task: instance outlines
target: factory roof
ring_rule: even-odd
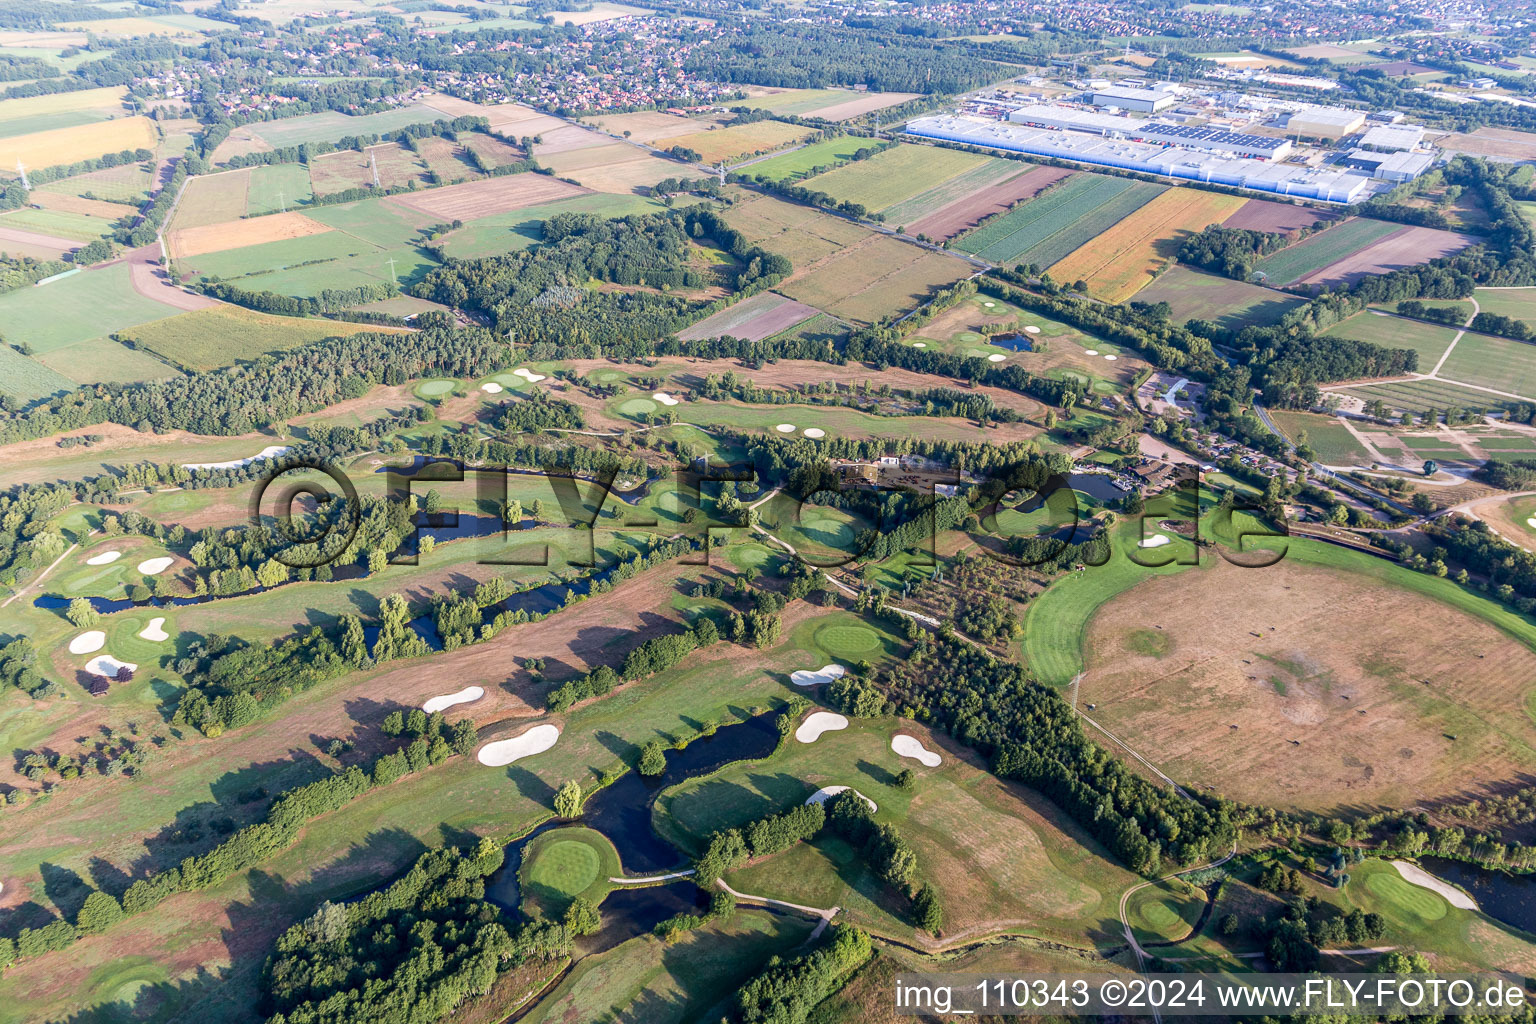
[[[1095,88],[1091,91],[1096,95],[1103,95],[1127,99],[1144,100],[1149,102],[1172,98],[1175,94],[1169,91],[1125,86],[1111,86],[1102,88]]]
[[[1281,148],[1288,144],[1288,139],[1242,133],[1231,132],[1224,129],[1148,122],[1139,127],[1144,134],[1155,134],[1161,138],[1174,138],[1186,141],[1191,145],[1208,144],[1218,144],[1260,150],[1272,150]]]
[[[1361,141],[1362,145],[1391,150],[1411,150],[1417,147],[1422,141],[1425,129],[1416,125],[1391,125],[1385,126],[1373,127],[1364,134]]]
[[[1365,117],[1363,112],[1346,108],[1328,107],[1311,107],[1292,113],[1291,119],[1317,124],[1324,124],[1342,127],[1353,124]]]

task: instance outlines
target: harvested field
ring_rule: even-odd
[[[770,292],[763,292],[713,315],[679,332],[678,336],[685,340],[692,340],[728,336],[755,342],[786,330],[818,315],[820,311],[815,308]]]
[[[559,127],[541,133],[538,141],[533,148],[533,155],[541,160],[546,157],[568,152],[608,145],[612,143],[611,137],[575,124],[564,124]]]
[[[826,193],[841,201],[857,203],[872,211],[882,211],[996,159],[978,154],[902,143],[868,159],[839,168],[812,179],[807,187]]]
[[[986,224],[959,240],[956,247],[999,264],[1032,263],[1043,267],[1053,264],[1165,191],[1165,186],[1089,174],[1077,174],[1035,199]]]
[[[599,2],[592,5],[587,11],[554,11],[549,14],[554,25],[572,24],[580,26],[631,16],[641,16],[654,13],[648,9],[621,4]]]
[[[649,143],[659,138],[677,138],[718,127],[720,123],[719,117],[684,117],[659,111],[648,111],[586,118],[586,120],[608,133],[625,136],[636,141]]]
[[[1303,304],[1300,298],[1277,291],[1211,274],[1183,266],[1177,266],[1160,276],[1137,295],[1138,300],[1149,303],[1168,302],[1172,310],[1170,320],[1180,324],[1194,318],[1211,320],[1233,331],[1250,325],[1267,326],[1277,323],[1285,313]]]
[[[1363,278],[1421,264],[1459,251],[1479,242],[1474,236],[1425,227],[1407,226],[1391,233],[1360,250],[1330,264],[1299,280],[1300,285],[1337,287],[1353,285]]]
[[[45,209],[64,211],[112,221],[136,214],[136,208],[127,205],[112,203],[94,199],[87,199],[72,195],[55,193],[38,192],[30,198],[36,205]]]
[[[892,92],[866,92],[851,99],[812,109],[807,115],[834,121],[847,121],[873,112],[904,103],[917,98],[919,94]]]
[[[497,168],[513,164],[522,159],[522,155],[516,147],[496,137],[484,133],[473,132],[461,134],[461,145],[466,149],[480,156],[492,166]]]
[[[251,177],[250,168],[195,177],[188,180],[171,226],[172,232],[237,220],[247,215],[249,208],[248,194]]]
[[[1249,199],[1222,223],[1222,227],[1288,234],[1323,221],[1334,220],[1340,216],[1337,212],[1310,208],[1265,200]]]
[[[1239,197],[1188,189],[1174,188],[1155,196],[1151,201],[1092,239],[1050,268],[1053,277],[1065,281],[1087,280],[1091,295],[1109,302],[1125,302],[1151,281],[1159,269],[1172,264],[1183,238],[1221,220],[1244,201]]]
[[[1134,737],[1137,750],[1177,780],[1209,787],[1232,798],[1301,809],[1399,807],[1470,795],[1497,780],[1514,780],[1536,769],[1536,726],[1524,711],[1536,670],[1536,653],[1479,616],[1386,579],[1288,559],[1257,572],[1226,565],[1152,578],[1102,605],[1088,627],[1080,699],[1098,703],[1098,719],[1113,733]],[[1154,630],[1161,643],[1150,657],[1137,637]],[[1238,609],[1238,615],[1211,615],[1215,608]]]
[[[489,179],[392,197],[391,201],[445,222],[455,220],[467,221],[585,194],[585,190],[551,176],[527,173]]]
[[[479,178],[481,174],[465,150],[450,140],[437,137],[428,137],[417,141],[417,155],[436,178],[436,184],[446,184]]]
[[[1506,129],[1482,127],[1469,134],[1453,133],[1435,140],[1434,145],[1449,151],[1471,155],[1521,161],[1536,160],[1536,134]]]
[[[349,149],[314,158],[308,165],[314,194],[324,195],[356,188],[365,188],[374,184],[374,168],[376,164],[379,185],[385,189],[406,186],[413,181],[420,185],[428,185],[428,168],[417,155],[399,144],[391,143],[367,148],[362,154]]]
[[[131,163],[38,185],[33,191],[77,195],[89,193],[101,199],[140,201],[146,198],[152,182],[150,172],[146,171],[143,164]]]
[[[0,140],[0,174],[13,178],[18,161],[29,167],[42,167],[69,163],[99,157],[106,153],[154,147],[158,138],[153,121],[142,115],[29,133]]]
[[[167,243],[173,258],[179,258],[219,252],[324,233],[333,229],[300,213],[290,212],[175,230],[168,236]]]
[[[798,270],[875,235],[870,230],[850,221],[802,205],[791,203],[769,196],[762,196],[729,208],[724,215],[728,224],[745,235],[750,241],[789,258]]]
[[[5,227],[4,219],[0,217],[0,252],[14,256],[26,256],[36,259],[55,259],[79,246],[77,241],[19,228]]]
[[[1293,284],[1361,250],[1400,229],[1400,225],[1363,218],[1353,218],[1322,231],[1260,260],[1255,269],[1265,282],[1278,287]]]
[[[82,111],[96,111],[105,114],[122,112],[122,101],[127,91],[125,85],[70,91],[27,97],[0,100],[0,122],[5,122]]]
[[[907,231],[941,241],[951,239],[974,228],[992,216],[1003,213],[1016,203],[1032,199],[1049,186],[1070,176],[1073,172],[1067,168],[1033,167],[957,198],[916,220],[906,223]],[[919,196],[914,202],[925,197]]]
[[[838,253],[787,280],[779,290],[797,300],[849,319],[870,323],[914,307],[926,299],[935,288],[946,287],[971,275],[972,267],[957,258],[928,251],[881,235]]]
[[[627,159],[615,159],[611,162],[569,171],[564,175],[595,191],[623,196],[646,195],[650,187],[668,177],[688,176],[692,167],[654,156],[632,147],[625,147],[630,155]]]
[[[799,141],[814,133],[812,129],[770,120],[766,120],[727,127],[703,133],[691,133],[655,140],[652,144],[658,149],[667,150],[677,145],[697,153],[702,162],[712,164],[765,153]]]
[[[466,116],[485,118],[493,131],[499,131],[502,125],[525,121],[532,117],[544,117],[523,104],[512,103],[502,104],[481,104],[455,97],[444,95],[435,95],[424,100],[424,105],[451,119]],[[466,133],[467,136],[481,133]]]

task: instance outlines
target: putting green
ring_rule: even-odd
[[[529,381],[525,378],[509,372],[502,372],[486,377],[485,381],[497,383],[508,389],[519,388],[529,385]]]
[[[1138,915],[1146,927],[1156,932],[1171,934],[1176,933],[1182,920],[1177,910],[1165,898],[1142,902],[1138,908]]]
[[[760,568],[772,559],[773,554],[767,547],[760,543],[748,541],[730,545],[727,551],[727,559],[739,569]]]
[[[610,878],[624,876],[624,871],[617,850],[607,838],[597,831],[581,826],[570,826],[554,829],[535,837],[524,850],[518,876],[525,899],[557,917],[575,897],[585,898],[595,905],[599,904],[613,887]]]
[[[976,332],[964,331],[966,332],[960,332],[955,335],[953,340],[964,343],[974,343],[984,341],[984,336]]]
[[[1384,903],[1382,910],[1388,918],[1395,917],[1406,924],[1434,922],[1446,916],[1448,904],[1442,897],[1428,889],[1411,884],[1388,865],[1388,869],[1372,873],[1366,880],[1366,889]]]
[[[421,382],[416,389],[416,393],[420,396],[426,398],[440,397],[449,393],[456,387],[457,382],[453,380],[435,379]]]
[[[653,400],[645,398],[633,398],[622,402],[616,409],[621,415],[630,416],[638,416],[654,412],[659,408],[658,403]]]
[[[529,887],[544,895],[559,899],[572,899],[593,884],[599,877],[600,859],[596,850],[586,843],[576,840],[560,840],[542,847],[529,865],[526,880]]]
[[[617,383],[628,379],[629,375],[622,371],[618,370],[602,370],[596,371],[589,375],[594,382],[607,384],[610,383]]]
[[[881,647],[880,636],[871,628],[860,625],[840,625],[823,626],[815,635],[816,643],[833,656],[851,658],[870,653]]]

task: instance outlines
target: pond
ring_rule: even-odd
[[[1482,868],[1468,863],[1425,855],[1418,860],[1424,869],[1469,893],[1486,915],[1505,924],[1536,934],[1536,876],[1515,874]]]
[[[1032,340],[1029,335],[1016,332],[1010,332],[1002,334],[994,335],[989,339],[988,344],[1018,352],[1033,351]]]
[[[666,771],[650,778],[633,771],[587,798],[579,823],[604,834],[616,847],[628,878],[665,873],[688,868],[687,858],[652,829],[652,809],[658,793],[685,780],[712,772],[734,761],[762,759],[774,751],[779,741],[775,711],[719,728],[713,736],[697,738],[681,750],[666,750]],[[683,880],[676,884],[620,889],[610,892],[601,905],[603,929],[585,944],[597,952],[650,931],[661,921],[682,912],[692,912],[705,902],[704,894],[690,882]],[[527,843],[543,832],[571,824],[555,818],[506,848],[506,863],[487,880],[486,899],[510,912],[517,912],[520,904],[517,875]]]

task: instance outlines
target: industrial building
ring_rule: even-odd
[[[1170,91],[1119,86],[1105,87],[1091,91],[1091,102],[1096,106],[1117,108],[1147,113],[1158,113],[1178,103],[1178,96]]]
[[[1130,135],[1142,141],[1167,144],[1187,148],[1266,160],[1282,160],[1292,152],[1294,144],[1288,139],[1227,131],[1223,129],[1151,122],[1145,122],[1136,126]]]
[[[1344,108],[1328,107],[1312,107],[1292,114],[1287,123],[1287,130],[1305,137],[1332,139],[1338,139],[1360,130],[1366,121],[1364,112]]]
[[[1117,134],[1124,135],[1145,123],[1126,117],[1067,107],[1044,104],[1031,104],[1014,110],[1007,116],[1010,122],[1034,127],[1075,131],[1106,136]]]
[[[1203,152],[1172,145],[1155,145],[1083,133],[1047,129],[964,116],[939,116],[916,119],[907,125],[906,132],[914,136],[1140,172],[1342,204],[1361,202],[1380,187],[1368,176],[1355,170],[1328,167],[1316,168]]]
[[[1425,130],[1422,126],[1412,125],[1381,125],[1367,130],[1361,140],[1361,147],[1384,152],[1399,152],[1416,150],[1422,142]]]
[[[1434,164],[1435,156],[1431,153],[1407,152],[1381,153],[1356,148],[1343,160],[1346,166],[1365,170],[1374,178],[1395,183],[1407,182],[1425,173]]]

